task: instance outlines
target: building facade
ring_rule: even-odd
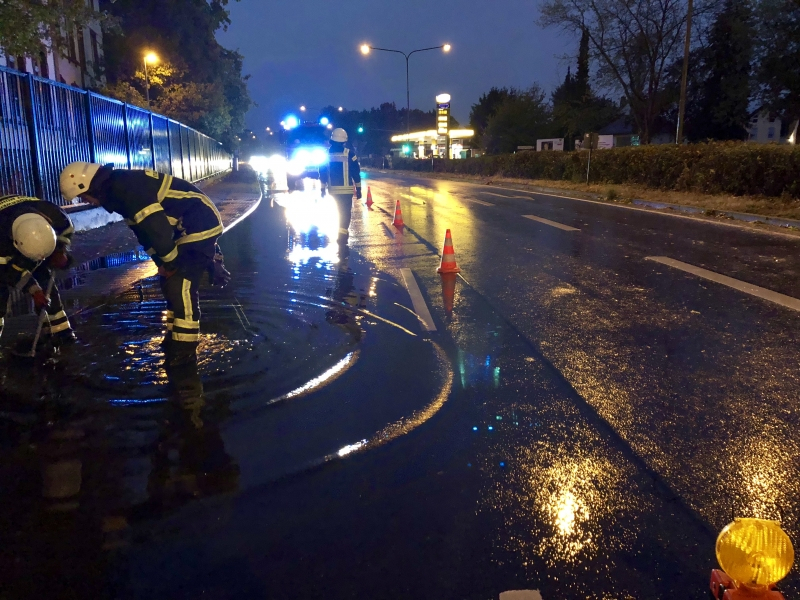
[[[74,27],[67,34],[66,47],[62,49],[50,48],[51,44],[43,42],[40,52],[34,56],[8,56],[0,52],[0,65],[13,69],[83,89],[102,87],[105,83],[105,76],[103,70],[103,55],[102,32],[99,23],[93,23],[81,29]],[[95,11],[99,11],[99,0],[86,0],[87,5],[92,5]]]

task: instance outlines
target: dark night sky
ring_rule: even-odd
[[[243,0],[229,3],[232,25],[217,37],[224,46],[239,50],[244,56],[244,72],[251,75],[249,91],[257,105],[248,113],[248,125],[258,132],[277,125],[284,115],[303,104],[312,107],[335,105],[357,110],[379,106],[381,102],[395,101],[399,108],[405,106],[405,62],[402,55],[375,51],[366,58],[358,51],[361,43],[407,51],[449,42],[454,46],[449,55],[434,50],[411,56],[411,108],[432,109],[435,95],[446,91],[452,95],[454,116],[466,126],[471,105],[493,86],[529,87],[536,80],[549,91],[563,79],[568,63],[561,57],[577,54],[577,41],[553,29],[543,30],[536,25],[537,0],[287,0]]]

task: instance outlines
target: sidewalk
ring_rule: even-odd
[[[105,226],[76,233],[73,239],[72,251],[76,266],[65,273],[59,273],[57,281],[68,316],[103,303],[104,299],[130,289],[138,280],[154,275],[156,267],[141,247],[129,227],[122,220]],[[246,166],[241,171],[229,174],[223,178],[201,187],[217,206],[227,231],[239,223],[258,207],[262,196],[261,189],[254,172]],[[29,328],[26,321],[33,319],[29,298],[12,292],[11,309],[6,319],[7,340],[12,338],[19,329]]]

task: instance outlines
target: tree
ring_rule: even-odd
[[[573,140],[588,132],[596,131],[620,117],[619,107],[609,99],[595,96],[589,82],[589,36],[584,32],[580,42],[576,75],[573,77],[569,67],[564,81],[551,95],[553,123],[557,134],[564,137],[566,144],[565,149],[572,149]]]
[[[748,0],[725,0],[722,10],[717,15],[709,33],[707,46],[697,53],[698,69],[702,78],[699,86],[698,113],[693,120],[691,131],[687,130],[691,139],[741,140],[745,138],[750,117],[751,79],[754,31],[752,8]]]
[[[761,0],[757,6],[758,24],[758,53],[756,68],[756,75],[758,86],[757,96],[764,109],[777,113],[786,119],[796,119],[800,114],[800,3],[793,0]]]
[[[484,132],[484,146],[488,153],[508,153],[513,152],[521,145],[535,145],[537,139],[551,137],[553,132],[550,107],[546,101],[546,93],[535,83],[529,90],[509,90],[509,95],[500,105],[489,119]]]
[[[492,87],[488,93],[482,95],[476,104],[472,105],[470,115],[470,124],[474,131],[473,143],[480,147],[484,147],[483,138],[485,130],[491,117],[494,116],[497,110],[515,91],[507,88],[500,88]]]
[[[61,0],[57,2],[43,2],[39,0],[1,0],[0,5],[0,48],[6,55],[19,56],[38,56],[43,49],[65,52],[73,28],[81,29],[89,23],[108,20],[105,15],[96,13],[91,5],[82,0]]]
[[[215,33],[229,24],[228,0],[101,0],[103,5],[119,21],[120,31],[106,35],[105,47],[109,94],[130,93],[132,87],[144,97],[145,87],[142,60],[145,51],[154,51],[161,60],[150,72],[152,106],[154,110],[181,121],[220,140],[229,148],[233,147],[235,134],[244,129],[244,117],[251,104],[246,85],[248,77],[242,76],[242,56],[237,52],[222,47],[216,40]]]
[[[587,35],[589,44],[589,56],[598,63],[597,77],[602,84],[620,91],[626,100],[644,143],[648,143],[654,132],[654,126],[666,103],[664,85],[667,68],[681,55],[687,10],[682,0],[545,0],[541,7],[540,23],[545,26],[555,26],[574,34]]]

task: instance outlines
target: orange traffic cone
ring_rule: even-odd
[[[447,273],[454,274],[460,273],[460,269],[457,265],[454,251],[450,229],[447,228],[442,255],[441,264],[437,271],[438,273],[443,274]]]
[[[367,207],[371,207],[373,203],[373,201],[371,192],[371,188],[372,187],[368,186],[368,192],[367,196],[366,205]]]
[[[393,225],[401,230],[404,226],[401,209],[400,202],[398,199],[396,202],[396,207]]]
[[[454,301],[457,273],[443,273],[441,276],[442,291],[444,307],[446,314],[448,317],[452,316],[454,305]]]

